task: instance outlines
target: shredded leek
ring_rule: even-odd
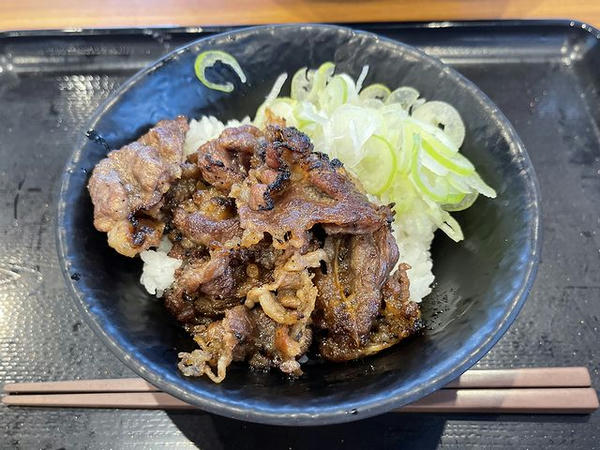
[[[194,66],[196,76],[205,86],[211,89],[229,93],[234,90],[234,86],[230,81],[223,84],[216,83],[209,81],[206,77],[206,69],[207,69],[215,65],[215,63],[220,62],[231,67],[238,76],[243,84],[247,81],[246,76],[236,59],[230,54],[223,51],[215,50],[201,52],[196,58]]]

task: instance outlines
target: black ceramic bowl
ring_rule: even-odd
[[[210,412],[244,420],[283,425],[312,425],[351,421],[382,413],[418,399],[448,383],[480,359],[505,332],[521,308],[533,280],[539,253],[539,194],[533,168],[521,142],[503,114],[474,85],[443,63],[413,48],[371,34],[333,26],[315,25],[289,25],[251,28],[202,39],[173,52],[127,81],[98,111],[89,123],[114,149],[136,139],[158,120],[184,114],[192,118],[208,113],[224,119],[251,116],[281,72],[292,74],[302,66],[316,67],[324,61],[334,61],[339,69],[356,77],[365,63],[371,67],[366,82],[381,82],[393,87],[403,85],[415,86],[426,98],[451,102],[461,113],[467,129],[463,151],[474,163],[485,180],[499,192],[497,200],[479,199],[473,207],[457,216],[467,238],[459,244],[439,235],[434,244],[433,253],[436,284],[432,294],[422,302],[427,332],[373,357],[345,364],[309,363],[302,378],[290,381],[278,373],[256,374],[241,365],[231,367],[224,383],[217,385],[204,378],[185,378],[176,370],[177,352],[191,344],[157,299],[150,297],[139,283],[141,261],[122,257],[107,246],[105,235],[94,230],[92,223],[92,206],[86,187],[89,172],[106,153],[105,148],[82,137],[68,165],[60,193],[58,228],[60,253],[68,283],[88,323],[124,363],[160,389]],[[249,78],[230,95],[207,89],[194,77],[194,58],[199,52],[209,49],[220,49],[235,55]]]

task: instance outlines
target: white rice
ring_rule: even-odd
[[[174,272],[181,266],[182,261],[178,259],[169,257],[167,254],[173,246],[167,237],[163,237],[162,241],[157,249],[144,251],[140,253],[141,258],[144,263],[140,281],[149,293],[161,297],[166,289],[168,289],[174,281]]]
[[[225,124],[213,116],[202,116],[200,120],[191,119],[189,130],[186,135],[186,139],[184,143],[184,153],[186,156],[197,151],[197,149],[207,141],[217,138],[225,128],[234,127],[250,123],[250,118],[247,116],[240,121],[236,120],[230,120]]]
[[[432,261],[430,251],[430,246],[433,239],[434,233],[437,227],[426,214],[415,215],[411,214],[397,214],[393,224],[393,229],[399,251],[399,262],[403,262],[408,264],[412,267],[406,272],[410,281],[410,299],[416,302],[421,302],[421,300],[431,292],[431,285],[434,280],[434,276],[432,272]]]
[[[408,263],[412,268],[407,272],[410,282],[410,299],[418,303],[431,292],[431,285],[434,279],[430,249],[436,227],[426,213],[412,212],[408,214],[396,214],[393,226],[395,236],[399,250],[399,261]],[[144,262],[143,271],[140,281],[149,293],[161,297],[163,293],[174,281],[175,270],[180,267],[182,261],[166,256],[172,244],[165,237],[158,249],[145,251],[139,254]],[[218,137],[224,129],[250,123],[250,119],[246,116],[242,121],[230,120],[225,124],[212,116],[202,116],[200,120],[191,119],[190,126],[184,145],[184,151],[187,156],[197,150],[199,146],[210,140]]]

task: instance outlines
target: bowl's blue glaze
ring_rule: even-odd
[[[304,377],[290,382],[278,373],[254,374],[241,365],[230,368],[227,380],[218,386],[206,379],[183,378],[176,369],[177,351],[191,346],[189,340],[156,299],[149,297],[138,282],[141,262],[119,256],[107,246],[105,235],[93,230],[92,207],[86,186],[89,171],[106,153],[106,149],[83,138],[78,142],[64,177],[59,204],[58,237],[65,275],[79,306],[90,325],[123,362],[156,386],[207,411],[249,421],[290,425],[316,425],[356,420],[384,412],[416,400],[446,384],[479,360],[499,339],[517,315],[532,284],[539,256],[540,236],[539,192],[534,171],[520,140],[503,114],[469,81],[439,61],[411,47],[369,34],[339,27],[319,25],[288,25],[251,28],[203,39],[175,51],[129,80],[101,107],[89,123],[114,149],[133,140],[158,120],[184,114],[194,118],[206,113],[222,118],[240,118],[255,111],[279,73],[293,73],[302,66],[315,67],[327,59],[337,63],[339,69],[356,76],[364,64],[371,66],[366,83],[377,81],[392,86],[407,85],[416,87],[426,98],[449,101],[461,112],[468,131],[462,151],[474,162],[484,179],[499,192],[497,200],[479,199],[472,208],[457,215],[467,239],[458,245],[439,235],[433,246],[436,287],[423,304],[427,332],[372,358],[345,364],[307,364]],[[248,84],[238,85],[231,95],[205,89],[195,78],[193,65],[196,54],[207,49],[222,49],[236,56],[248,77]]]

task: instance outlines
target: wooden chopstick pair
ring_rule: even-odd
[[[416,402],[401,408],[397,412],[448,413],[507,413],[584,414],[593,412],[599,405],[596,391],[591,387],[591,378],[586,367],[560,367],[492,370],[470,370],[443,388]],[[123,379],[85,380],[31,383],[8,383],[4,385],[3,404],[16,406],[102,408],[169,409],[195,409],[195,407],[167,394],[140,378]]]

